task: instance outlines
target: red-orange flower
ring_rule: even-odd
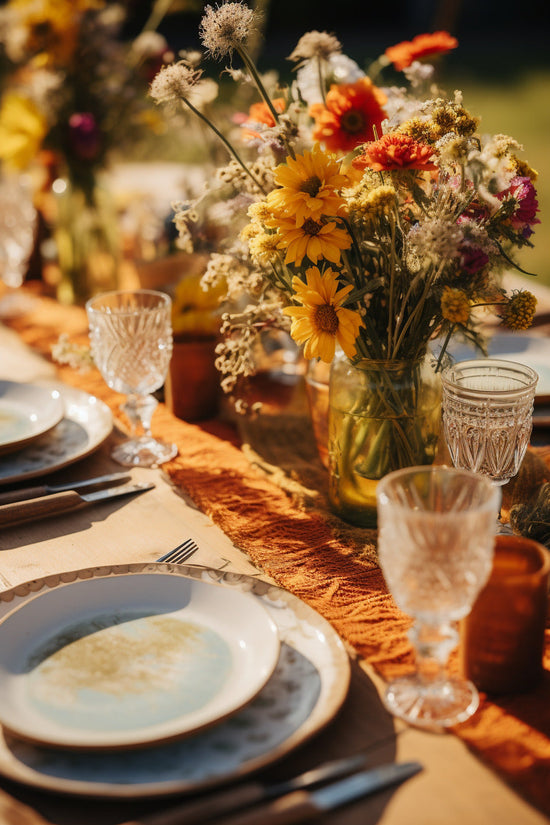
[[[432,147],[418,142],[406,134],[396,133],[385,135],[378,140],[370,143],[363,147],[362,154],[353,160],[353,166],[358,169],[370,168],[376,171],[405,169],[434,170],[438,168],[431,159],[434,151]]]
[[[320,103],[310,106],[310,113],[316,122],[313,139],[323,143],[329,150],[336,152],[342,151],[349,152],[361,144],[376,139],[374,128],[381,134],[381,123],[388,116],[382,107],[387,99],[382,90],[375,86],[370,79],[365,77],[353,83],[333,85],[326,96],[326,105]]]
[[[251,128],[245,128],[255,125],[262,125],[268,128],[273,128],[275,125],[275,120],[272,113],[264,101],[255,103],[250,106],[248,116],[243,114],[239,116],[238,120],[244,124],[243,139],[250,140],[262,137],[259,132]],[[283,98],[276,98],[271,101],[276,112],[280,114],[284,112],[286,108],[286,100]]]
[[[275,126],[275,121],[271,112],[266,103],[264,101],[255,103],[250,106],[247,121],[256,124],[262,124],[270,128]],[[286,108],[286,102],[284,98],[276,98],[271,101],[274,108],[277,113],[283,113]]]
[[[458,40],[445,31],[437,31],[437,32],[418,35],[411,41],[404,41],[386,49],[385,54],[397,70],[401,71],[409,66],[415,61],[421,60],[427,57],[445,53],[458,46]]]

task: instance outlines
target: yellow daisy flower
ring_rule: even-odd
[[[349,248],[352,242],[349,234],[343,229],[337,227],[336,222],[332,221],[323,222],[308,218],[300,227],[294,219],[281,219],[272,222],[272,226],[277,226],[280,239],[278,245],[278,249],[286,249],[285,264],[292,263],[299,267],[305,257],[315,263],[322,257],[333,263],[340,264],[340,251]]]
[[[337,274],[329,267],[322,275],[318,267],[314,266],[306,270],[306,283],[295,275],[292,284],[299,306],[286,307],[282,312],[292,318],[291,335],[296,342],[304,345],[304,355],[305,359],[318,358],[329,364],[334,356],[337,341],[346,355],[352,359],[356,353],[356,338],[363,323],[360,315],[357,311],[344,308],[342,304],[353,287],[349,285],[339,288]]]
[[[337,215],[346,204],[337,190],[348,183],[348,179],[340,170],[340,164],[333,155],[323,152],[317,143],[311,151],[306,151],[301,155],[297,155],[295,159],[288,157],[285,163],[277,167],[274,175],[276,183],[281,187],[270,192],[266,200],[268,205],[275,213],[294,217],[298,226],[302,225],[307,218],[311,217],[317,220],[323,215]]]

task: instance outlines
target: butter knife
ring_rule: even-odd
[[[422,770],[422,766],[415,761],[405,763],[391,763],[356,773],[343,779],[338,780],[316,790],[308,791],[298,790],[279,798],[272,802],[216,821],[220,825],[291,825],[313,819],[353,801],[401,782],[413,776]],[[180,825],[185,825],[184,818]]]
[[[284,782],[272,784],[250,782],[209,795],[200,800],[183,803],[167,810],[142,817],[138,821],[128,821],[121,825],[195,825],[206,822],[219,823],[225,825],[278,825],[306,820],[368,794],[405,780],[422,770],[422,766],[416,762],[390,764],[353,773],[365,764],[366,758],[363,754],[331,761]],[[317,790],[306,790],[324,782],[328,784]],[[341,778],[351,773],[345,780]]]
[[[115,484],[125,481],[129,481],[131,477],[127,472],[118,472],[83,480],[57,484],[46,484],[29,487],[25,487],[0,493],[0,505],[31,499],[51,494],[72,490],[79,490],[89,488],[98,488]]]
[[[105,489],[90,493],[80,494],[73,490],[40,497],[20,502],[16,502],[0,506],[0,527],[11,526],[72,511],[87,505],[120,497],[138,494],[146,491],[154,487],[154,483],[136,483],[113,488]]]

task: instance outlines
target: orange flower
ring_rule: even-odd
[[[244,115],[240,115],[245,126],[260,124],[268,128],[273,128],[275,125],[275,120],[272,113],[264,101],[255,103],[250,106],[248,116]],[[276,98],[271,101],[276,112],[283,113],[286,108],[286,102],[284,98]],[[251,140],[262,136],[259,132],[250,128],[245,128],[243,134],[244,140]]]
[[[353,166],[358,169],[370,168],[375,171],[409,169],[428,170],[438,169],[431,159],[434,151],[432,147],[418,142],[406,134],[395,133],[385,135],[378,140],[370,143],[363,147],[362,154],[353,160]]]
[[[271,112],[265,102],[258,102],[250,105],[247,121],[257,124],[262,124],[271,128],[275,126],[275,121]],[[276,112],[279,113],[283,113],[286,108],[286,102],[284,98],[276,98],[271,101]]]
[[[361,144],[375,139],[374,126],[381,134],[381,123],[388,116],[382,107],[387,100],[386,95],[366,77],[354,83],[332,85],[326,97],[326,105],[320,103],[310,106],[310,114],[316,122],[313,139],[324,143],[327,148],[336,152],[344,151],[349,152]]]
[[[397,70],[401,71],[409,66],[414,62],[427,57],[445,53],[458,46],[458,40],[445,31],[439,31],[429,34],[424,34],[418,35],[411,41],[404,41],[386,49],[385,54]]]

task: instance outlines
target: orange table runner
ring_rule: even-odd
[[[324,517],[319,508],[298,508],[282,487],[252,465],[240,446],[234,431],[216,421],[198,427],[178,420],[162,404],[153,419],[154,433],[178,444],[180,454],[163,469],[257,566],[328,619],[343,639],[386,679],[412,666],[412,650],[406,634],[410,621],[395,606],[376,561],[374,531],[351,529]],[[494,702],[483,695],[480,709],[472,719],[453,730],[471,749],[530,801],[550,816],[550,632],[547,628],[544,682],[535,690]],[[48,358],[61,330],[76,340],[86,335],[86,320],[82,309],[61,307],[53,301],[42,299],[33,311],[8,323],[28,345]],[[59,371],[62,381],[98,396],[110,406],[117,421],[123,420],[119,408],[122,397],[110,391],[96,371],[83,374],[64,366]],[[550,447],[537,451],[550,468]]]

